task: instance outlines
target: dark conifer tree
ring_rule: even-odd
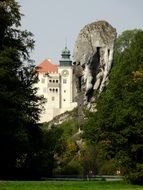
[[[34,46],[34,42],[32,33],[27,31],[21,31],[20,28],[21,14],[19,10],[20,8],[19,4],[14,0],[5,0],[0,2],[0,122],[1,120],[0,131],[0,176],[12,175],[15,169],[22,166],[27,158],[28,153],[32,152],[37,147],[33,147],[35,142],[38,148],[38,140],[40,136],[40,130],[37,125],[42,106],[44,99],[36,95],[37,90],[34,86],[38,79],[38,75],[34,70],[34,66],[30,58],[30,53]]]

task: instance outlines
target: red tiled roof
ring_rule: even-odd
[[[37,66],[36,65],[36,70],[40,73],[45,73],[45,72],[49,73],[54,72],[58,73],[58,65],[54,64],[50,61],[46,59],[47,60],[45,60],[40,64]]]

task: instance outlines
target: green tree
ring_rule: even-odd
[[[56,159],[57,157],[57,167],[54,171],[55,174],[61,174],[68,175],[81,174],[82,172],[81,160],[79,154],[79,146],[77,142],[80,138],[80,135],[78,134],[77,125],[77,121],[73,119],[71,119],[65,121],[59,125],[58,126],[63,132],[61,138],[61,144],[62,146],[60,154],[57,154]],[[71,114],[73,114],[72,112]]]
[[[25,161],[23,164],[21,159],[21,165],[20,167],[25,171],[27,176],[37,178],[41,177],[51,177],[53,174],[53,170],[56,166],[57,168],[57,157],[64,151],[64,147],[62,139],[63,130],[57,127],[53,126],[49,128],[48,124],[46,123],[42,124],[41,125],[41,130],[42,128],[40,139],[40,143],[38,139],[35,149],[36,147],[36,149],[34,152],[33,150],[25,157]],[[27,166],[28,170],[24,170]]]
[[[98,101],[97,106],[97,113],[90,118],[85,129],[85,135],[88,140],[92,143],[96,143],[101,149],[102,147],[102,152],[106,158],[115,160],[118,167],[122,168],[124,172],[125,177],[133,183],[143,183],[143,31],[139,30],[134,30],[132,31],[126,31],[120,36],[118,38],[115,45],[114,64],[110,76],[110,80],[109,84],[107,88],[102,94]]]
[[[38,141],[38,137],[40,136],[40,130],[36,124],[39,119],[39,114],[41,110],[44,99],[36,95],[37,90],[34,86],[38,79],[38,75],[34,70],[34,66],[30,58],[30,52],[34,47],[34,42],[32,33],[26,31],[21,31],[20,28],[21,14],[19,10],[19,4],[14,0],[7,0],[3,1],[0,1],[0,118],[1,122],[0,129],[0,176],[9,175],[15,170],[20,159],[25,157],[29,152],[33,151],[34,142]]]

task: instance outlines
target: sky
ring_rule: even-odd
[[[35,44],[35,48],[31,54],[31,58],[35,61],[35,65],[39,64],[44,60],[50,58],[52,62],[58,64],[61,57],[61,52],[66,45],[71,52],[71,60],[72,58],[72,54],[75,42],[80,31],[84,26],[95,21],[101,20],[105,20],[113,26],[117,31],[118,35],[122,33],[123,31],[138,28],[143,29],[143,0],[17,0],[21,7],[20,12],[24,14],[21,21],[22,29],[28,30],[34,34]]]

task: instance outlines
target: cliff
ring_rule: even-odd
[[[108,76],[111,68],[113,57],[114,46],[114,42],[116,37],[116,29],[111,26],[110,24],[105,21],[98,21],[87,25],[82,29],[81,30],[76,40],[73,52],[73,61],[75,76],[76,89],[77,93],[77,98],[78,104],[79,106],[86,105],[90,108],[90,110],[94,108],[94,101],[96,105],[96,102],[95,97],[100,94],[108,82]]]

